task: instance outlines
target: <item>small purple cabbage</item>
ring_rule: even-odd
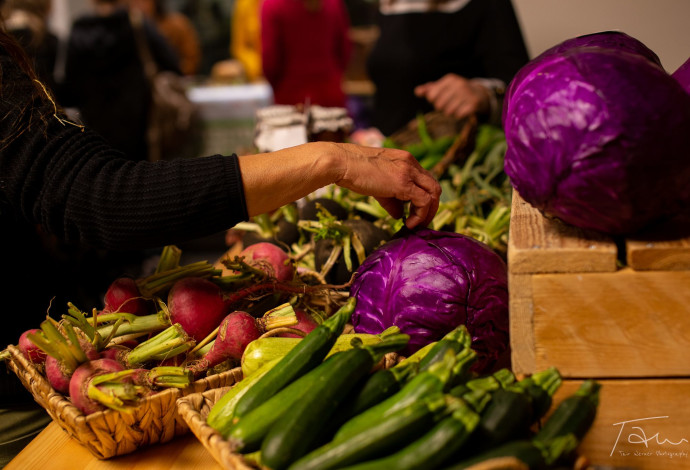
[[[438,340],[460,325],[465,324],[472,337],[472,347],[479,354],[475,370],[488,370],[509,353],[509,321],[507,267],[503,259],[486,245],[474,239],[457,233],[420,229],[389,241],[368,256],[355,275],[350,293],[358,301],[351,319],[356,332],[376,334],[391,326],[398,326],[402,333],[410,335],[410,341],[404,354],[411,354],[425,345]]]
[[[688,208],[690,197],[690,98],[679,82],[662,68],[655,54],[638,41],[623,33],[607,32],[568,40],[544,52],[520,70],[509,86],[504,105],[504,127],[508,147],[505,158],[505,170],[515,188],[525,200],[543,212],[580,228],[591,229],[614,235],[627,235],[637,232]]]

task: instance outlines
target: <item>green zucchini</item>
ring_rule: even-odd
[[[430,429],[439,418],[446,413],[446,397],[439,393],[422,400],[414,402],[390,415],[371,427],[342,441],[336,442],[332,441],[316,449],[299,459],[290,466],[288,470],[329,470],[356,463],[385,454],[410,443],[423,432]]]
[[[470,458],[454,464],[444,467],[443,470],[466,470],[473,469],[476,465],[477,470],[489,468],[528,468],[531,470],[544,470],[547,466],[543,455],[541,449],[530,440],[518,440],[509,442]]]
[[[469,348],[471,344],[471,336],[465,325],[462,325],[448,333],[436,343],[424,356],[419,362],[419,371],[422,372],[428,369],[430,365],[443,359],[446,351],[450,349],[456,354],[466,348]]]
[[[543,426],[534,437],[535,442],[549,442],[555,438],[571,434],[581,440],[594,422],[599,401],[600,384],[593,380],[585,380],[576,392],[562,401],[548,418]]]
[[[465,442],[477,425],[480,419],[479,415],[464,403],[450,415],[439,421],[435,426],[420,437],[398,451],[385,457],[345,467],[348,470],[379,470],[384,469],[407,470],[432,469],[444,464]]]
[[[298,338],[271,336],[267,336],[255,340],[249,343],[245,349],[241,359],[241,364],[243,375],[248,376],[267,362],[277,358],[282,358],[294,347],[300,342],[302,338]],[[379,343],[386,336],[392,334],[400,334],[399,327],[392,327],[379,334],[353,333],[343,334],[339,335],[326,357],[330,356],[336,352],[351,348],[352,339],[356,338],[366,345]]]
[[[253,452],[259,449],[262,441],[272,427],[288,409],[294,405],[319,379],[323,369],[330,360],[328,357],[323,363],[288,385],[273,396],[240,418],[236,418],[231,426],[222,432],[223,436],[227,439],[232,449],[237,452],[244,453]]]
[[[477,354],[468,348],[456,356],[451,350],[447,350],[443,361],[435,362],[427,370],[416,375],[402,387],[400,391],[352,418],[343,424],[334,436],[334,440],[341,440],[366,429],[379,421],[391,413],[405,406],[430,394],[445,391],[447,385],[453,376],[453,371],[456,366],[459,356],[465,361],[473,361]]]
[[[351,297],[339,310],[309,333],[294,347],[272,368],[237,402],[235,409],[235,415],[241,417],[265,401],[293,381],[321,363],[332,347],[339,336],[342,332],[354,309],[356,300]]]
[[[408,335],[394,335],[375,345],[355,348],[337,353],[321,365],[318,380],[309,387],[297,402],[290,407],[271,428],[261,444],[261,456],[262,464],[274,470],[282,470],[295,460],[310,451],[317,441],[329,418],[351,389],[361,378],[368,374],[385,353],[402,349],[409,339]]]
[[[239,382],[232,387],[213,405],[207,417],[207,424],[217,430],[225,436],[226,432],[232,424],[236,404],[243,395],[264,375],[280,360],[276,359],[267,363],[253,374],[245,377]]]
[[[498,468],[528,468],[532,470],[542,470],[553,468],[553,464],[563,456],[570,455],[577,447],[578,441],[574,435],[568,434],[544,443],[537,442],[528,439],[511,441],[467,459],[445,467],[441,470],[480,470]]]

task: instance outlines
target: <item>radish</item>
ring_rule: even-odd
[[[292,280],[295,274],[295,270],[287,253],[281,248],[274,244],[267,242],[260,242],[251,245],[243,249],[238,256],[244,258],[244,262],[250,266],[263,271],[266,275],[279,281],[288,281]]]
[[[238,310],[227,315],[220,324],[217,335],[210,348],[199,348],[203,353],[202,358],[190,364],[189,369],[197,376],[210,368],[229,360],[239,363],[248,344],[259,338],[267,331],[293,325],[297,322],[296,313],[288,302],[268,311],[262,318],[256,318],[247,312]]]
[[[151,313],[154,305],[151,300],[143,297],[135,280],[129,277],[120,277],[111,283],[105,295],[103,313],[111,313],[115,312],[124,313],[129,313],[140,316],[146,315]]]
[[[202,340],[217,328],[227,313],[229,308],[226,304],[222,290],[218,285],[208,279],[196,277],[188,277],[177,281],[170,290],[167,303],[170,314],[170,319],[173,324],[178,323],[190,337],[198,342]]]
[[[47,354],[29,339],[29,334],[35,334],[39,332],[39,329],[29,329],[21,334],[18,341],[18,347],[23,354],[33,363],[39,365],[45,363]]]
[[[70,323],[60,324],[49,317],[41,323],[41,330],[26,332],[27,339],[47,354],[45,362],[45,375],[52,387],[57,391],[64,394],[68,393],[68,385],[71,375],[81,364],[97,358],[99,354],[96,348],[76,331]]]
[[[304,336],[318,326],[319,323],[310,314],[305,311],[301,309],[296,309],[295,314],[297,318],[297,323],[289,327],[303,332],[305,334],[301,335],[292,333],[281,333],[276,336],[283,337],[300,338]]]
[[[93,379],[97,376],[126,370],[119,362],[105,358],[101,358],[84,363],[77,367],[71,377],[69,384],[69,395],[72,402],[80,411],[86,415],[106,409],[106,406],[93,398],[89,395],[94,395],[94,391],[90,391]],[[116,400],[113,396],[111,400]]]

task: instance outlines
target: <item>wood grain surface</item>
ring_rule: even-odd
[[[72,438],[55,423],[51,423],[19,454],[6,466],[5,470],[161,470],[223,470],[191,432],[167,443],[149,446],[133,453],[100,461],[75,439]]]

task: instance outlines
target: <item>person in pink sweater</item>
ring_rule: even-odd
[[[264,0],[261,9],[262,64],[265,77],[273,88],[274,103],[288,105],[313,104],[329,107],[345,107],[346,99],[342,85],[344,73],[349,61],[352,48],[349,37],[350,20],[343,0]]]

